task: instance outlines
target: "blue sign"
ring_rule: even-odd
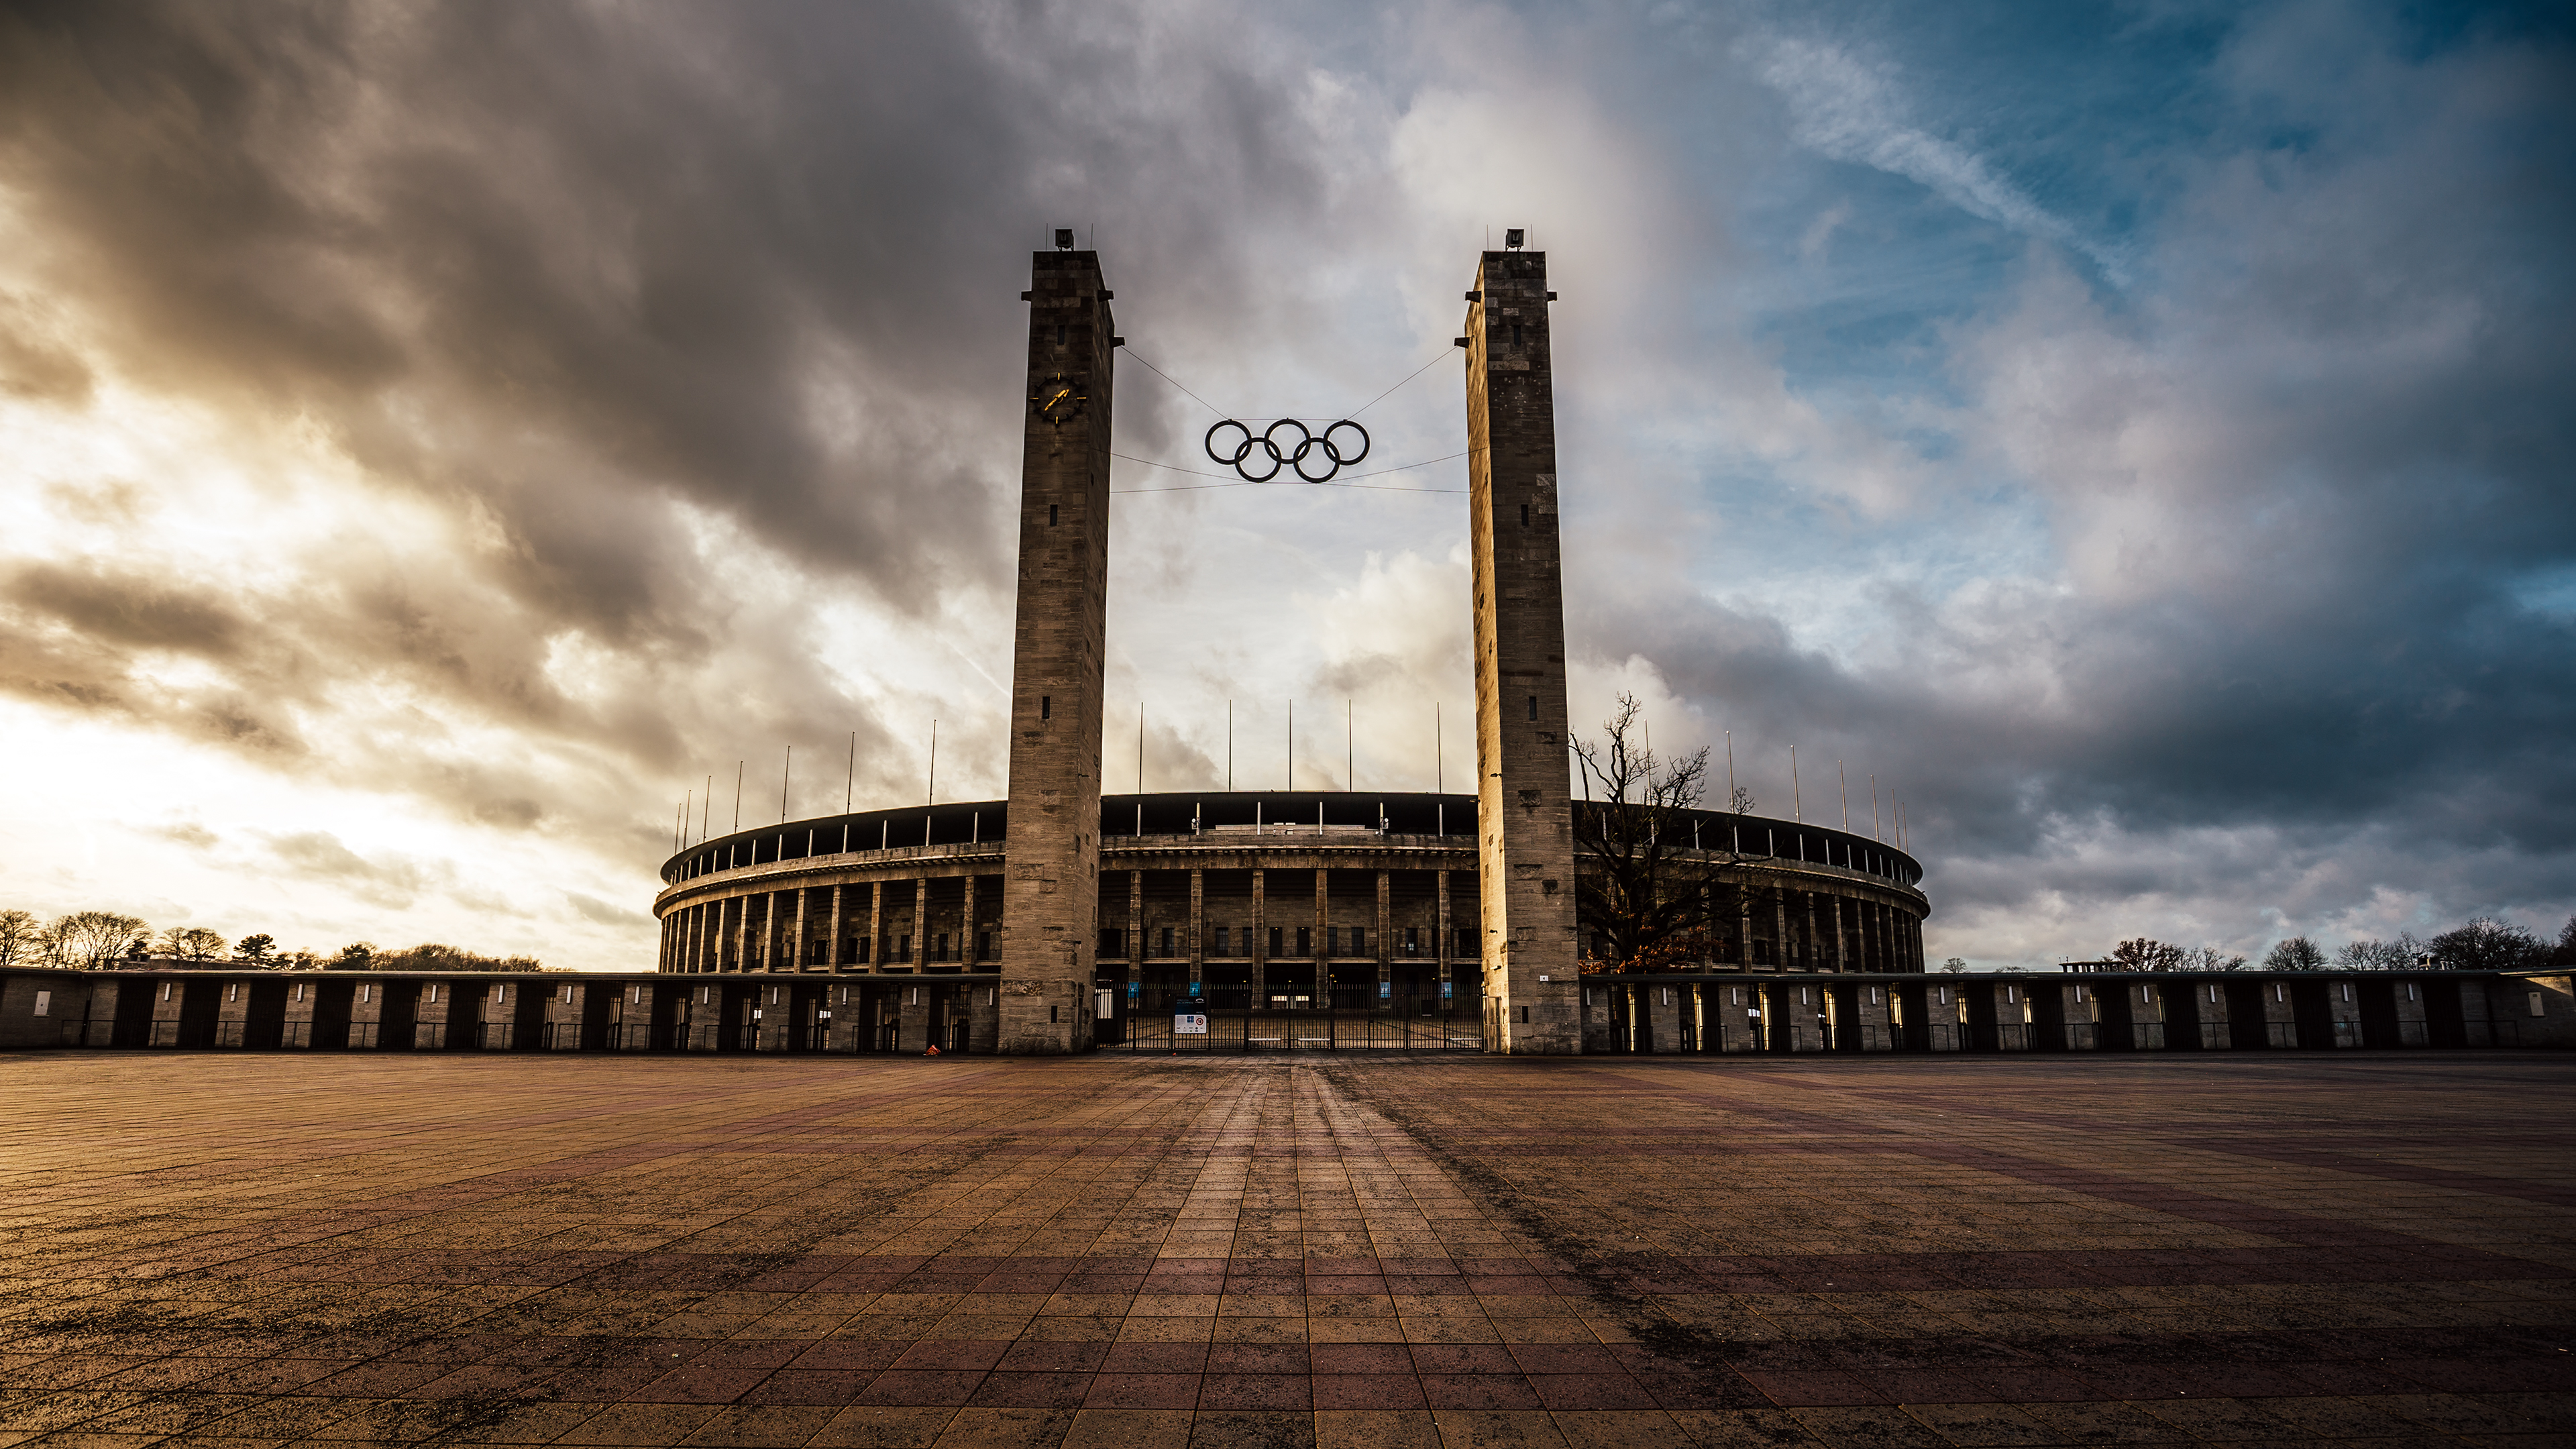
[[[1391,999],[1391,982],[1382,980],[1379,984],[1379,995],[1381,1000]]]
[[[1141,992],[1141,982],[1137,980],[1130,980],[1127,984],[1127,995],[1130,1002],[1139,1001]]]
[[[1445,1002],[1452,998],[1452,983],[1444,980],[1440,985],[1440,997]]]

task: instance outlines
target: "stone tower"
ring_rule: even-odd
[[[1110,291],[1103,286],[1096,251],[1062,250],[1034,254],[1030,303],[1009,763],[1007,875],[1004,882],[998,1050],[1014,1055],[1085,1051],[1092,1045],[1091,986],[1097,938],[1104,699],[1105,603],[1114,346]]]
[[[1579,1054],[1582,1044],[1561,563],[1545,253],[1508,250],[1483,252],[1467,317],[1467,391],[1473,568],[1481,900],[1488,1050],[1528,1054]]]

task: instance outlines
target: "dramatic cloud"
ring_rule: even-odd
[[[28,786],[5,823],[29,908],[108,906],[311,946],[421,938],[599,968],[649,961],[651,876],[687,809],[694,829],[921,798],[934,719],[942,799],[1000,792],[1023,277],[1049,226],[1097,238],[1134,354],[1119,372],[1109,778],[1163,789],[1276,781],[1418,789],[1471,757],[1455,323],[1476,248],[1516,224],[1552,253],[1579,716],[1634,689],[1666,744],[1725,743],[1765,807],[1827,810],[1874,778],[1931,870],[1933,952],[2023,964],[2144,932],[2255,949],[2283,933],[2380,934],[2492,910],[2551,927],[2576,905],[2576,519],[2570,301],[2576,72],[2565,35],[2504,8],[2438,20],[2367,5],[1892,15],[1876,7],[1539,10],[1172,6],[269,5],[38,8],[0,19],[0,701]],[[1207,489],[1196,440],[1217,414],[1341,416],[1430,363],[1370,410],[1372,489]]]

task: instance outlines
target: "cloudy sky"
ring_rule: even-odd
[[[2096,954],[2135,933],[2254,952],[2293,932],[2339,942],[2497,913],[2555,934],[2576,898],[2576,34],[2550,9],[2338,5],[1086,4],[32,6],[0,15],[0,810],[7,906],[115,909],[315,949],[434,940],[599,969],[650,962],[649,904],[683,796],[717,777],[713,828],[776,817],[786,747],[797,815],[920,800],[936,718],[941,799],[1001,793],[1023,286],[1047,227],[1073,225],[1101,251],[1126,338],[1113,548],[1110,788],[1131,789],[1140,705],[1149,789],[1203,787],[1236,780],[1284,784],[1295,708],[1298,784],[1416,790],[1472,754],[1458,325],[1477,250],[1517,225],[1551,256],[1577,718],[1635,690],[1663,748],[1724,743],[1764,811],[1804,810],[1838,821],[1833,767],[1905,806],[1935,908],[1928,949],[1993,967]],[[1372,408],[1374,488],[1201,488],[1198,436],[1217,414],[1340,416],[1430,363]]]

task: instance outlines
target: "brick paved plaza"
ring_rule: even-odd
[[[0,1056],[0,1212],[7,1220],[0,1446],[474,1442],[583,1445],[1555,1445],[1559,1444],[2556,1443],[2576,1434],[2576,1059],[2513,1054],[1921,1060],[1539,1061],[1481,1058],[767,1060],[59,1054]]]

